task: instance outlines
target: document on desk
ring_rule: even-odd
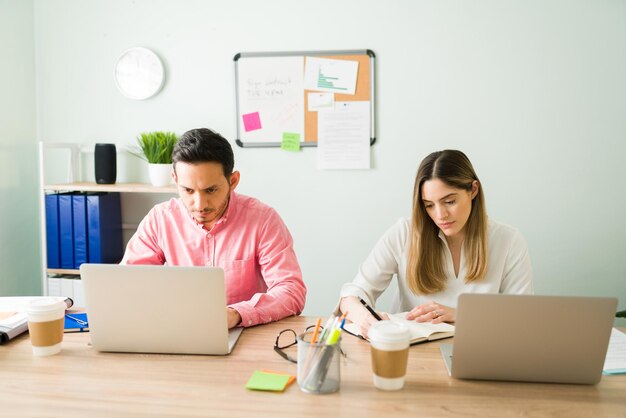
[[[623,333],[615,328],[613,328],[611,334],[607,353],[603,369],[603,374],[607,375],[616,374],[626,374],[626,334]]]

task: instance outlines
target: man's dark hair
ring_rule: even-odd
[[[207,128],[200,128],[187,131],[180,138],[174,148],[172,155],[174,170],[177,162],[191,163],[216,162],[221,163],[224,174],[227,178],[232,174],[234,167],[234,157],[232,148],[229,142],[219,134]]]

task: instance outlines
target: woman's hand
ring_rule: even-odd
[[[420,305],[414,308],[408,313],[406,318],[410,320],[414,320],[417,322],[431,322],[435,324],[445,322],[453,323],[456,319],[456,309],[436,303],[434,300],[429,303]]]
[[[345,297],[341,299],[340,306],[340,311],[348,313],[347,320],[353,322],[357,327],[360,335],[367,338],[369,328],[374,323],[379,321],[372,316],[370,312],[364,307],[356,297]],[[386,313],[378,312],[376,313],[383,319],[390,319]]]

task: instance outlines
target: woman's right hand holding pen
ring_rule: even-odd
[[[342,312],[348,312],[347,319],[356,325],[361,335],[366,338],[369,329],[372,324],[379,321],[366,307],[359,299],[358,297],[350,296],[341,299],[340,308]],[[388,314],[381,312],[375,312],[379,317],[381,319],[389,319]]]

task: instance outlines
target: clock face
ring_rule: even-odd
[[[115,66],[115,79],[117,87],[123,95],[131,99],[138,100],[142,100],[147,99],[153,96],[160,90],[163,85],[164,79],[164,67],[159,57],[152,51],[146,48],[136,47],[127,50],[120,56]]]

